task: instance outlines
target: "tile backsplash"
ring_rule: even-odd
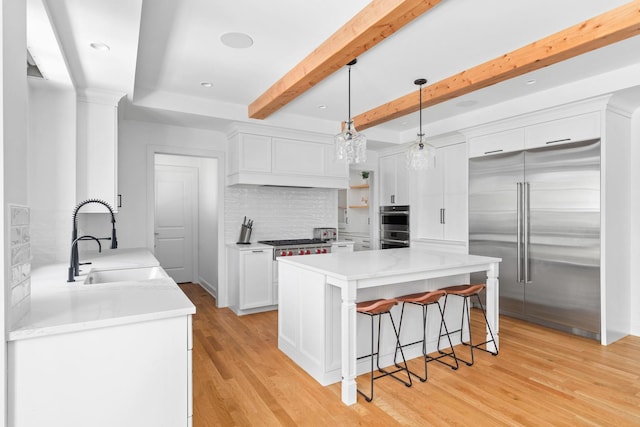
[[[29,298],[31,291],[31,256],[30,208],[26,206],[10,205],[10,262],[11,266],[10,297],[10,304],[11,310],[15,312],[14,319],[20,318],[22,313],[27,311],[29,302]]]
[[[282,187],[236,186],[226,188],[225,195],[225,243],[237,242],[242,222],[244,217],[254,220],[251,241],[278,239],[307,238],[313,237],[313,227],[337,227],[338,217],[337,189]]]

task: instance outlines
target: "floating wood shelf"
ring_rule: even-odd
[[[369,188],[369,184],[362,184],[360,185],[355,185],[349,187],[352,189],[364,189]]]
[[[350,205],[349,208],[356,208],[354,209],[363,208],[369,208],[369,206],[367,205]]]

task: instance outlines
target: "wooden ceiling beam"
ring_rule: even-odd
[[[640,0],[636,0],[501,56],[430,85],[422,88],[423,99],[421,107],[426,108],[469,93],[577,56],[640,34]],[[354,126],[360,131],[417,111],[420,107],[418,93],[415,91],[354,117]]]
[[[351,61],[400,29],[408,23],[438,4],[441,0],[374,0],[362,10],[261,95],[248,106],[249,118],[263,119],[275,112]]]

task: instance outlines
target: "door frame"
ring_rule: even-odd
[[[198,250],[199,246],[199,223],[198,219],[199,197],[199,183],[198,168],[191,166],[156,164],[154,155],[154,202],[157,188],[156,176],[155,172],[157,167],[166,168],[167,171],[176,172],[183,171],[191,174],[196,183],[196,187],[192,195],[195,199],[195,201],[192,200],[191,205],[192,210],[191,215],[188,219],[191,223],[191,244],[192,258],[190,261],[192,273],[190,279],[191,282],[198,279],[199,263],[199,254]],[[154,203],[154,250],[156,246],[155,227],[155,220],[157,213],[157,208]]]
[[[226,254],[224,238],[225,213],[224,195],[226,170],[225,153],[221,151],[196,148],[158,145],[147,145],[147,179],[146,246],[153,254],[154,250],[155,208],[155,181],[154,160],[155,154],[179,155],[217,159],[218,163],[217,174],[218,184],[217,182],[219,196],[217,209],[218,217],[218,237],[217,248],[218,268],[217,281],[218,293],[215,297],[217,307],[228,307],[228,293],[226,275]]]

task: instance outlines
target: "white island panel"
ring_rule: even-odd
[[[367,362],[357,363],[357,356],[368,352],[370,335],[368,319],[358,320],[355,309],[356,302],[376,298],[389,298],[420,291],[435,289],[446,285],[461,284],[466,274],[477,271],[487,271],[487,317],[498,342],[498,258],[428,251],[423,249],[404,248],[339,254],[313,255],[279,260],[280,299],[279,304],[279,348],[324,386],[342,380],[342,401],[348,405],[356,402],[356,375],[368,370]],[[406,310],[401,340],[411,342],[421,334],[421,313],[416,310]],[[383,340],[381,344],[381,366],[392,365],[395,345],[392,335],[383,322]],[[436,350],[437,328],[429,328],[432,333],[427,344],[430,351]],[[458,320],[459,312],[454,305],[449,305],[447,322]],[[418,357],[422,353],[418,345],[405,351],[407,358]],[[397,320],[399,307],[392,311]]]

